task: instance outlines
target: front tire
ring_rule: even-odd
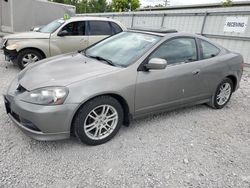
[[[42,59],[43,59],[43,55],[37,50],[33,49],[26,49],[21,51],[20,51],[17,56],[16,61],[18,66],[21,70],[28,66],[31,63],[37,62],[38,61]]]
[[[82,142],[88,145],[99,145],[104,143],[108,141],[114,137],[117,133],[122,125],[123,119],[123,111],[122,107],[118,101],[114,98],[110,96],[101,96],[89,101],[80,108],[75,117],[73,125],[75,134]]]
[[[211,106],[216,109],[222,109],[229,101],[231,97],[233,90],[233,83],[231,79],[227,78],[225,78],[218,86],[212,99],[210,106]]]

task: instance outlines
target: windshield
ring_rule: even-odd
[[[158,36],[147,34],[132,32],[122,32],[99,43],[89,48],[85,51],[86,56],[95,57],[100,57],[103,59],[109,60],[111,62],[115,65],[125,67],[131,64],[136,60],[160,40],[161,38],[162,37]]]
[[[39,32],[46,33],[52,33],[58,29],[65,21],[63,19],[60,19],[56,20],[43,27],[39,30]]]

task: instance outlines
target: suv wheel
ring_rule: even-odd
[[[27,49],[25,50],[24,50],[18,53],[17,58],[17,64],[20,69],[23,69],[31,63],[37,62],[38,61],[42,59],[43,59],[43,55],[38,51],[33,49]]]
[[[109,96],[100,96],[86,103],[78,112],[75,118],[73,125],[76,136],[84,143],[90,145],[97,145],[102,144],[108,141],[114,137],[119,130],[122,124],[123,120],[123,111],[122,107],[118,101],[114,98]]]

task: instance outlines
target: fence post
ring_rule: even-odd
[[[203,35],[204,30],[206,22],[207,16],[208,16],[208,12],[205,12],[204,16],[201,30],[200,34]]]
[[[134,24],[134,14],[132,14],[132,15],[131,28],[133,28]]]
[[[162,17],[161,28],[163,28],[165,16],[165,15],[164,13]]]

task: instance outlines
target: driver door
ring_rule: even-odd
[[[89,36],[85,35],[86,31],[86,22],[84,21],[76,21],[78,22],[73,22],[69,23],[66,25],[56,34],[52,35],[50,41],[50,48],[51,56],[76,51],[85,49],[88,45],[88,37]],[[62,31],[66,31],[66,35],[64,36],[58,36],[58,33],[60,33]]]
[[[193,70],[198,69],[199,65],[197,48],[195,39],[188,37],[181,37],[177,38],[171,39],[162,44],[150,55],[146,61],[148,61],[153,58],[161,58],[167,60],[168,65],[165,69],[159,70],[139,71],[137,75],[137,79],[135,99],[135,115],[137,116],[145,114],[156,111],[162,110],[168,108],[174,108],[177,106],[183,105],[184,101],[187,96],[187,92],[193,91],[193,87],[199,87],[200,83],[198,76],[192,73]]]

